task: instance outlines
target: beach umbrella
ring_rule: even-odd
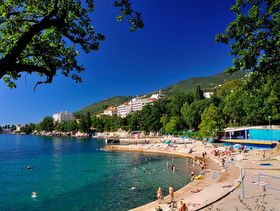
[[[166,142],[168,145],[169,145],[173,142],[170,140]]]

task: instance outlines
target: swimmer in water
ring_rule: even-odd
[[[37,196],[37,192],[34,192],[33,190],[31,197],[32,198],[36,198]]]
[[[173,163],[171,169],[174,173],[176,170],[176,169],[174,164]]]

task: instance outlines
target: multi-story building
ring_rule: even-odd
[[[158,100],[160,98],[156,98],[153,94],[150,98],[133,98],[131,101],[132,112],[138,111],[142,110],[145,105],[152,103]]]
[[[55,122],[61,122],[65,121],[65,122],[73,119],[74,118],[72,113],[70,112],[68,112],[64,111],[66,112],[62,112],[54,114],[53,113],[53,118]]]
[[[131,103],[132,112],[138,111],[142,110],[143,106],[147,104],[147,102],[146,98],[142,99],[142,98],[135,97],[137,98],[133,98],[130,103]]]
[[[124,118],[129,114],[132,112],[132,107],[130,103],[128,102],[127,102],[123,104],[118,106],[117,109],[117,115],[122,118]]]
[[[112,106],[104,110],[104,115],[110,116],[117,115],[118,111],[118,109],[119,108],[115,107]]]

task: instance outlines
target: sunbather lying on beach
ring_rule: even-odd
[[[196,189],[194,190],[190,191],[193,193],[198,193],[203,189]]]

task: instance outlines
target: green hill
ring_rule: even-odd
[[[245,76],[246,72],[238,72],[234,74],[230,75],[223,72],[207,77],[197,77],[184,80],[172,85],[162,89],[162,92],[166,95],[172,95],[173,93],[180,92],[186,92],[193,91],[196,87],[196,86],[200,85],[201,89],[205,91],[209,91],[215,87],[226,82],[230,80],[243,78]],[[132,99],[134,97],[130,96],[118,96],[110,98],[109,98],[90,105],[75,113],[84,114],[87,112],[94,113],[92,114],[97,114],[104,110],[105,107],[112,106],[117,106]]]
[[[238,72],[231,75],[222,72],[212,76],[206,77],[198,77],[192,78],[178,82],[179,83],[174,84],[163,89],[161,90],[167,95],[172,95],[173,93],[180,92],[186,92],[193,91],[196,87],[196,86],[200,85],[201,89],[205,91],[209,91],[215,87],[226,82],[226,81],[243,78],[245,76],[246,72]]]
[[[88,112],[95,114],[97,114],[104,110],[105,107],[113,106],[117,106],[132,99],[134,97],[128,96],[117,96],[115,97],[109,98],[90,105],[84,108],[79,111],[78,111],[75,113],[84,114]]]

